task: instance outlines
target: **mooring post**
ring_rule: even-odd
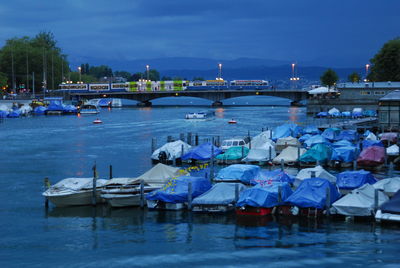
[[[187,134],[187,143],[190,145],[192,145],[192,134],[193,133],[189,132]]]
[[[220,147],[221,145],[221,141],[220,136],[217,136],[217,145],[215,146]]]
[[[235,205],[238,201],[239,197],[239,185],[237,182],[235,185]]]
[[[280,162],[281,166],[281,171],[284,171],[284,159],[281,159],[281,164]]]
[[[354,171],[357,170],[357,160],[354,160],[353,163],[353,169]]]
[[[97,178],[97,172],[96,163],[93,168],[93,172],[92,189],[92,205],[95,206],[96,206],[97,200],[96,196],[96,192],[97,184],[96,186]]]
[[[144,200],[145,202],[144,197],[144,181],[142,178],[140,181],[140,207],[143,208],[144,208]]]
[[[315,178],[316,176],[316,171],[311,171],[311,178]]]
[[[269,161],[272,161],[272,149],[271,148],[273,147],[269,147]]]
[[[183,162],[182,156],[184,155],[184,146],[182,143],[181,148],[181,158]]]
[[[184,142],[185,140],[184,141],[185,136],[184,133],[180,133],[180,140]]]
[[[192,183],[193,182],[189,181],[188,186],[188,210],[191,211],[192,209]]]
[[[113,172],[112,165],[109,165],[109,179],[111,180],[113,177]]]
[[[393,172],[394,166],[392,160],[389,164],[388,175],[389,178],[392,178],[393,176]]]
[[[330,210],[331,202],[330,198],[331,200],[330,195],[330,187],[327,187],[326,190],[326,214],[329,218],[330,214]]]
[[[195,135],[195,145],[198,146],[199,144],[199,137],[197,132]]]
[[[167,136],[167,143],[171,142],[172,140],[172,136]]]
[[[374,211],[376,212],[378,210],[379,204],[379,200],[378,189],[375,189],[374,194]]]
[[[262,131],[260,132],[264,132],[264,128],[262,126]]]
[[[172,163],[174,167],[175,165],[176,167],[176,158],[174,154],[173,159]]]
[[[156,149],[157,143],[156,138],[152,138],[151,149],[151,153],[153,153]]]
[[[282,201],[282,187],[280,184],[278,187],[278,204],[280,205]]]
[[[297,147],[297,161],[299,162],[300,161],[300,157],[301,149],[300,145],[298,146]]]
[[[244,158],[244,146],[241,146],[241,157]]]
[[[211,153],[211,158],[210,173],[210,181],[212,182],[214,178],[214,137],[212,137]]]
[[[50,187],[51,186],[50,181],[48,177],[45,177],[44,180],[44,186],[46,192]],[[45,197],[45,208],[47,209],[49,206],[49,202],[48,197]]]
[[[384,150],[384,163],[387,168],[388,165],[388,157],[387,152],[385,147]]]

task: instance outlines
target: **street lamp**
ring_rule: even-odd
[[[296,69],[296,64],[294,63],[291,64],[292,70],[292,78],[291,76],[290,81],[292,81],[293,88],[295,85],[295,83],[297,80],[298,82],[300,78],[296,76],[295,67]]]
[[[81,81],[81,68],[79,65],[78,69],[79,73],[79,82],[78,83],[82,82]]]
[[[147,79],[149,82],[149,70],[150,66],[148,65],[146,65]]]
[[[219,70],[218,77],[219,79],[217,80],[222,80],[222,63],[219,63],[218,66]]]
[[[366,70],[365,81],[366,83],[368,80],[368,72],[370,65],[368,64],[365,65]]]

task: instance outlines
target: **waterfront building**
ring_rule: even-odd
[[[386,129],[399,129],[400,119],[400,90],[394,90],[383,97],[379,99],[379,111],[378,109],[379,117],[379,122],[380,126]]]

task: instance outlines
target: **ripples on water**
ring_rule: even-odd
[[[135,208],[121,209],[110,209],[105,206],[91,207],[52,208],[45,213],[42,195],[43,177],[49,177],[53,183],[70,176],[91,176],[91,167],[96,162],[101,176],[108,177],[108,165],[113,165],[114,176],[137,176],[150,168],[150,152],[151,138],[156,137],[159,146],[164,144],[168,135],[178,137],[180,133],[199,133],[201,140],[213,134],[225,137],[255,135],[264,127],[272,127],[288,121],[301,123],[306,121],[304,108],[272,107],[239,107],[217,108],[215,120],[203,122],[186,121],[182,118],[188,111],[196,111],[205,108],[175,107],[160,107],[156,108],[103,110],[99,116],[104,123],[100,125],[93,125],[94,116],[35,117],[5,120],[0,126],[0,144],[2,151],[0,158],[0,214],[1,218],[0,263],[3,267],[38,266],[93,267],[152,266],[174,267],[183,265],[256,267],[261,265],[270,267],[341,266],[348,264],[356,266],[399,266],[400,259],[397,255],[400,242],[400,232],[398,227],[384,227],[370,223],[361,223],[334,221],[315,221],[310,219],[238,218],[233,214],[225,215],[207,215],[184,212],[169,212],[143,211]],[[227,121],[233,118],[238,121],[238,125],[228,125]]]

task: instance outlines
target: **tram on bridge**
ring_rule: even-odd
[[[236,80],[228,81],[220,79],[222,80],[189,81],[182,80],[168,81],[148,81],[144,80],[138,81],[118,83],[89,83],[91,84],[78,83],[74,84],[70,83],[63,83],[59,85],[59,90],[72,93],[96,93],[119,92],[146,92],[169,91],[191,91],[214,90],[265,90],[270,89],[268,81],[262,80]]]

